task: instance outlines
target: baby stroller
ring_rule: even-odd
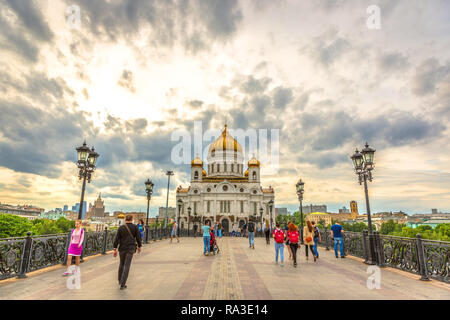
[[[217,244],[216,239],[213,232],[211,230],[210,233],[210,253],[213,253],[215,256],[215,254],[220,252],[220,250]]]

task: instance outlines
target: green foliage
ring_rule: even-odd
[[[392,220],[388,220],[388,221],[382,224],[380,230],[380,234],[389,235],[389,234],[393,234],[396,232],[401,232],[401,231],[404,226],[405,225],[399,224],[399,223]]]
[[[10,214],[0,214],[0,238],[15,237],[19,237],[26,236],[27,232],[32,230],[32,223],[28,219],[18,216]]]
[[[61,230],[61,233],[65,233],[70,231],[71,229],[75,228],[75,221],[72,221],[67,219],[63,217],[60,217],[55,223],[57,227]]]
[[[30,221],[27,219],[19,216],[8,214],[0,214],[0,238],[11,237],[17,237],[26,236],[27,232],[31,231],[32,235],[40,235],[64,233],[75,227],[75,222],[62,217],[55,221],[47,219],[37,219]]]
[[[362,231],[367,230],[368,226],[365,223],[361,222],[356,222],[358,223],[349,224],[351,223],[342,223],[341,226],[343,227],[344,231],[359,232],[364,232]]]
[[[41,235],[52,234],[63,233],[59,227],[57,226],[55,221],[46,219],[39,219],[40,221],[35,224],[34,225],[31,230],[32,234],[35,235]]]

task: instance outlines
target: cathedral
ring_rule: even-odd
[[[190,208],[190,229],[193,229],[194,221],[200,225],[208,220],[212,223],[221,223],[225,232],[229,232],[233,228],[242,227],[252,216],[258,228],[266,219],[274,223],[275,219],[274,196],[274,191],[272,187],[262,189],[260,178],[260,162],[254,157],[248,161],[246,170],[244,171],[242,148],[238,141],[230,135],[226,125],[221,135],[209,146],[206,171],[202,160],[197,156],[191,163],[191,173],[190,184],[189,188],[178,187],[176,194],[177,211],[180,210],[180,228],[188,228],[188,208]],[[270,202],[272,206],[272,216],[269,208]],[[262,221],[260,208],[262,208]]]

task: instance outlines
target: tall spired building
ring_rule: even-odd
[[[194,220],[202,223],[208,220],[214,225],[214,222],[222,224],[226,232],[232,230],[233,226],[243,226],[251,216],[261,222],[260,208],[263,208],[262,221],[266,219],[275,222],[275,210],[272,208],[272,217],[270,216],[269,201],[274,201],[274,191],[272,187],[262,188],[260,182],[260,162],[254,157],[248,161],[246,170],[244,170],[242,147],[229,133],[226,124],[223,132],[209,147],[206,172],[203,161],[197,156],[191,163],[191,176],[189,188],[177,187],[177,205],[182,201],[180,217],[180,228],[187,228],[188,214],[188,208],[191,207],[190,222],[190,229],[193,228]]]

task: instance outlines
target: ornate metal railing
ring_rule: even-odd
[[[450,242],[427,240],[422,239],[420,235],[415,238],[411,238],[381,235],[375,230],[374,237],[375,263],[380,266],[388,266],[412,273],[421,275],[421,280],[428,280],[431,278],[445,282],[450,283]],[[344,250],[345,255],[351,255],[363,258],[367,263],[369,255],[369,243],[367,231],[362,233],[345,231],[343,234]],[[332,239],[330,230],[320,230],[322,242],[318,245],[324,246],[327,250],[334,248],[334,243]]]
[[[0,280],[15,277],[23,278],[26,277],[26,273],[59,264],[65,264],[67,260],[67,255],[71,232],[62,234],[47,235],[39,236],[32,236],[29,231],[27,237],[20,237],[0,239]],[[107,230],[97,232],[86,232],[83,245],[82,262],[84,257],[100,254],[104,254],[113,249],[113,243],[118,230]],[[166,238],[170,235],[168,228],[162,228],[149,230],[147,241]],[[147,233],[143,236],[147,237]]]
[[[20,273],[21,263],[23,259],[25,245],[26,239],[15,239],[9,240],[0,240],[0,280],[15,276]]]

